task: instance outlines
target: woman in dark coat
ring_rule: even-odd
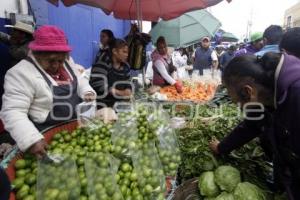
[[[103,29],[100,34],[100,40],[101,46],[97,54],[95,59],[94,64],[99,64],[97,63],[103,62],[107,64],[109,64],[111,61],[110,56],[111,58],[111,50],[110,48],[113,43],[115,39],[114,35],[112,31],[108,29]]]
[[[290,200],[296,200],[300,199],[300,147],[299,143],[300,139],[300,60],[293,56],[282,54],[269,53],[261,58],[253,56],[243,56],[234,58],[226,67],[223,74],[223,82],[227,88],[230,96],[234,102],[240,102],[247,114],[245,120],[234,129],[233,132],[220,142],[217,140],[213,140],[210,145],[211,149],[216,153],[221,154],[228,154],[233,150],[240,147],[255,138],[261,136],[267,139],[270,148],[274,166],[274,172],[276,176],[276,182],[281,184],[284,188]],[[257,108],[262,111],[258,112]]]

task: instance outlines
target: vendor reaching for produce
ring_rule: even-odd
[[[174,85],[178,93],[182,93],[183,86],[181,82],[180,81],[176,81],[172,76],[172,74],[176,71],[176,67],[173,65],[171,57],[168,53],[167,44],[165,38],[161,36],[157,40],[156,45],[157,49],[151,55],[153,63],[153,85],[161,86],[161,87],[169,85]]]
[[[300,64],[300,60],[293,56],[285,54],[268,53],[261,58],[253,56],[243,56],[234,58],[226,67],[223,74],[223,81],[233,101],[240,102],[247,114],[246,108],[250,108],[252,106],[244,107],[248,103],[256,103],[255,110],[249,111],[244,121],[240,124],[222,141],[213,140],[210,145],[211,149],[216,153],[221,154],[228,154],[233,150],[242,146],[251,140],[261,135],[267,139],[268,145],[271,149],[274,167],[275,181],[283,185],[290,200],[300,199],[300,145],[299,147],[300,136],[299,132],[300,128],[300,72],[299,68]],[[259,105],[265,108],[259,113],[257,109]]]
[[[29,49],[32,51],[28,57],[20,62],[8,71],[5,77],[5,85],[4,83],[5,92],[3,96],[3,103],[1,113],[1,118],[3,121],[6,129],[11,135],[22,152],[28,150],[40,158],[46,153],[46,144],[40,131],[59,123],[72,119],[76,117],[75,106],[84,100],[89,101],[94,100],[96,96],[94,91],[89,85],[87,79],[83,77],[78,69],[74,64],[69,62],[67,58],[71,49],[68,45],[64,32],[60,29],[54,26],[44,25],[34,32],[34,40],[29,45]]]
[[[97,94],[98,108],[107,107],[113,107],[116,102],[121,101],[127,100],[131,97],[132,93],[132,88],[130,82],[130,67],[127,62],[128,54],[128,45],[125,40],[120,39],[116,39],[113,43],[111,47],[111,60],[112,62],[108,64],[104,62],[99,62],[92,67],[90,81],[91,86],[94,88]]]

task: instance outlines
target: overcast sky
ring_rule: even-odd
[[[223,27],[226,31],[234,33],[238,37],[242,37],[245,35],[247,27],[247,22],[250,18],[252,9],[253,11],[253,15],[252,20],[253,24],[252,28],[252,32],[259,31],[263,32],[265,28],[272,24],[283,25],[284,14],[285,10],[297,3],[300,0],[232,0],[232,2],[228,3],[225,1],[209,9],[213,15],[215,15],[222,23]]]
[[[300,0],[234,0],[230,3],[224,0],[223,2],[215,6],[209,8],[208,10],[221,21],[223,29],[228,32],[232,32],[234,34],[240,39],[244,39],[246,34],[248,21],[251,19],[251,11],[252,13],[252,33],[259,31],[263,32],[268,26],[272,24],[283,25],[284,19],[284,14],[286,10],[300,1]],[[145,22],[143,25],[143,32],[149,32],[151,28],[151,23]]]

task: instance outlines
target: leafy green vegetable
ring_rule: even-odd
[[[219,196],[214,199],[216,200],[235,200],[233,194],[224,192],[222,192]]]
[[[215,172],[215,180],[218,186],[219,186],[221,190],[229,192],[232,192],[241,181],[241,178],[239,170],[231,166],[221,166],[217,168]]]
[[[248,182],[242,182],[244,183],[239,183],[234,192],[234,196],[235,200],[266,200],[266,197],[264,193],[260,188],[255,185],[252,184]]]
[[[201,195],[209,197],[214,197],[218,195],[220,191],[218,187],[215,183],[214,178],[214,172],[210,171],[209,172],[205,172],[200,176],[199,181],[199,188]]]

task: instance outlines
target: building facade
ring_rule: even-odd
[[[287,10],[286,10],[284,18],[284,28],[287,29],[295,27],[300,27],[300,2],[298,3]]]

